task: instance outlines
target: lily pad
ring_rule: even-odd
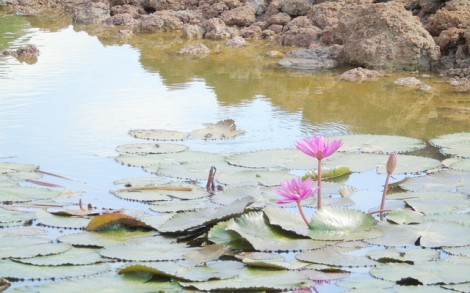
[[[97,232],[86,232],[86,231],[79,233],[65,235],[58,238],[59,242],[67,243],[75,246],[88,247],[98,247],[113,246],[117,244],[121,244],[133,239],[137,238],[148,237],[156,233],[154,232],[142,232],[138,231],[130,232],[126,230],[120,229],[122,230],[117,230]]]
[[[382,289],[391,288],[396,284],[393,282],[387,281],[379,279],[376,279],[368,277],[369,278],[359,278],[343,280],[336,283],[336,285],[342,288],[353,289],[377,289],[381,288]]]
[[[234,120],[230,119],[226,119],[218,122],[216,124],[208,123],[204,124],[205,128],[203,129],[195,130],[190,133],[191,137],[196,138],[207,140],[226,139],[233,138],[245,134],[245,131],[237,129],[236,125]]]
[[[237,255],[237,257],[242,259],[242,262],[246,265],[250,267],[266,268],[286,270],[298,270],[303,268],[307,266],[308,264],[304,262],[301,262],[295,259],[287,261],[283,256],[278,254],[266,253],[255,252],[253,253],[245,253]]]
[[[243,213],[246,207],[253,199],[249,197],[245,197],[232,203],[231,205],[217,208],[210,207],[201,209],[196,211],[178,214],[171,218],[166,222],[161,225],[158,229],[161,232],[176,233],[200,226],[222,221],[239,214]]]
[[[422,284],[422,285],[445,284],[451,284],[469,282],[470,276],[468,273],[468,263],[461,263],[443,260],[445,261],[441,261],[425,262],[412,265],[400,263],[390,263],[371,269],[370,273],[374,277],[390,281],[397,282],[406,279],[413,279]]]
[[[426,223],[415,225],[402,225],[384,224],[380,225],[384,233],[383,237],[372,239],[366,239],[365,241],[372,244],[390,246],[399,246],[420,245],[427,248],[436,248],[444,246],[449,246],[449,247],[470,245],[470,235],[468,232],[468,227],[454,223],[436,222],[424,222]],[[459,234],[459,237],[454,236]]]
[[[444,160],[442,163],[447,167],[453,170],[462,171],[470,171],[470,159],[452,158],[451,158]]]
[[[300,214],[295,214],[284,209],[272,206],[268,206],[262,210],[268,219],[270,224],[277,226],[286,231],[294,232],[296,234],[302,236],[309,236],[309,231],[308,227],[302,219]]]
[[[433,201],[424,200],[418,199],[409,199],[404,202],[409,206],[415,211],[423,213],[427,215],[433,214],[446,213],[463,212],[467,211],[470,207],[470,199],[441,199]]]
[[[242,167],[253,168],[276,168],[299,169],[311,169],[316,166],[312,158],[296,149],[277,149],[275,150],[264,150],[230,155],[225,159],[229,164]]]
[[[453,255],[461,256],[470,257],[470,246],[466,246],[462,247],[444,247],[443,249],[444,251]]]
[[[398,210],[394,210],[387,214],[386,218],[387,220],[396,224],[406,224],[404,225],[413,224],[419,224],[424,222],[425,218],[423,214],[407,209],[396,209]]]
[[[266,270],[250,268],[242,270],[240,274],[233,278],[222,280],[216,280],[204,282],[178,282],[184,287],[193,287],[199,290],[205,291],[218,290],[286,290],[298,288],[311,287],[315,285],[312,281],[309,281],[307,277],[295,271],[281,270]]]
[[[115,213],[108,214],[104,214],[97,216],[93,217],[89,222],[85,228],[86,231],[102,231],[110,228],[114,230],[116,226],[123,226],[133,228],[151,228],[148,225],[136,218],[125,214]]]
[[[221,174],[216,180],[224,184],[240,184],[257,183],[264,186],[276,186],[280,185],[280,182],[292,179],[297,177],[289,173],[287,169],[276,169],[274,170],[244,170],[236,172],[229,172]]]
[[[39,266],[49,266],[72,265],[86,265],[98,263],[104,261],[104,260],[97,251],[96,249],[78,248],[73,248],[72,248],[62,253],[53,255],[36,257],[32,258],[15,259],[15,261],[20,262],[25,264],[29,264]]]
[[[327,242],[320,241],[316,241],[309,239],[304,239],[292,236],[275,227],[269,225],[266,220],[263,212],[250,212],[239,217],[231,219],[228,223],[226,229],[236,232],[243,238],[247,240],[256,250],[263,251],[297,251],[307,249],[315,249],[327,245]]]
[[[42,188],[27,187],[18,185],[14,186],[0,186],[0,202],[23,202],[41,199],[49,199],[58,197],[62,193],[59,191]]]
[[[376,226],[377,221],[370,215],[356,210],[327,206],[313,214],[310,224],[309,238],[320,240],[361,240],[363,239],[379,237],[382,233]]]
[[[435,214],[426,216],[426,219],[432,221],[438,221],[456,223],[463,225],[465,225],[470,226],[470,212],[464,212],[466,213],[462,213],[442,214]]]
[[[214,243],[226,246],[233,250],[247,250],[245,249],[251,250],[252,248],[251,244],[240,236],[240,235],[233,231],[227,230],[228,221],[220,222],[215,225],[209,230],[208,235],[208,240]]]
[[[117,152],[127,154],[156,154],[173,153],[180,152],[184,151],[188,149],[188,147],[184,145],[172,144],[165,144],[161,143],[161,144],[140,143],[138,144],[127,144],[119,146],[116,149]]]
[[[415,191],[438,191],[451,192],[470,193],[470,172],[447,170],[434,173],[425,176],[412,178],[399,185],[406,190]]]
[[[152,203],[150,207],[150,209],[156,212],[163,213],[169,213],[180,212],[193,211],[201,209],[206,207],[209,205],[206,203],[193,201],[181,200],[174,200],[172,201]]]
[[[192,264],[195,264],[204,263],[217,260],[229,250],[228,247],[220,244],[213,244],[205,246],[199,249],[196,249],[190,252],[183,255],[185,259],[189,260]]]
[[[16,226],[25,224],[25,222],[30,221],[35,218],[35,217],[34,213],[25,212],[17,211],[13,211],[7,210],[0,208],[0,226]]]
[[[86,276],[103,273],[110,270],[112,268],[107,264],[100,264],[77,266],[66,266],[66,268],[59,266],[38,266],[28,265],[8,260],[0,260],[0,275],[6,278],[13,279],[33,280],[34,279],[57,279]]]
[[[115,186],[116,185],[124,185],[128,188],[133,187],[141,187],[152,186],[163,185],[167,183],[168,183],[168,179],[157,177],[138,177],[136,178],[129,178],[121,179],[114,181]]]
[[[71,248],[71,246],[67,244],[59,243],[51,243],[50,240],[44,238],[29,236],[12,236],[6,235],[0,237],[0,258],[26,258],[38,256],[42,256],[60,253],[64,252]]]
[[[150,154],[146,155],[132,154],[121,154],[116,157],[116,161],[122,164],[130,166],[139,167],[145,167],[153,165],[166,164],[192,164],[196,162],[220,162],[224,161],[225,156],[221,154],[211,153],[192,151],[186,151],[182,152],[169,154]],[[210,172],[208,168],[207,173]]]
[[[440,255],[439,251],[435,250],[414,248],[403,252],[393,248],[391,249],[381,250],[377,250],[369,252],[368,255],[371,259],[381,262],[386,262],[403,263],[414,264],[419,262],[430,261],[438,259]]]
[[[440,148],[440,152],[445,155],[453,155],[459,157],[466,158],[470,158],[470,133],[457,133],[444,135],[431,139],[430,142],[433,145]]]
[[[302,252],[296,255],[296,259],[303,261],[316,263],[334,266],[341,267],[354,267],[375,266],[377,263],[369,259],[365,256],[354,255],[350,255],[342,252],[342,249],[334,247],[326,247],[328,248],[312,250]]]
[[[142,201],[167,201],[172,199],[170,198],[176,198],[188,200],[193,199],[199,199],[209,197],[210,193],[206,191],[206,189],[199,186],[200,185],[178,182],[172,182],[164,185],[154,186],[136,187],[117,190],[112,192],[117,196],[124,199]]]
[[[189,134],[188,132],[176,131],[167,130],[159,129],[150,129],[146,130],[142,129],[138,129],[134,130],[130,130],[128,134],[136,138],[144,139],[161,141],[174,140],[184,140],[188,138]]]
[[[59,216],[54,215],[44,210],[39,210],[36,214],[38,220],[40,224],[47,226],[62,228],[78,229],[82,229],[86,227],[89,223],[91,219],[79,217]]]
[[[387,194],[387,199],[414,200],[423,200],[430,201],[446,199],[465,199],[468,197],[463,193],[439,191],[435,192],[431,191],[420,191],[422,192],[416,191],[418,192],[403,192],[397,193]]]
[[[340,150],[342,152],[355,152],[368,153],[389,154],[393,152],[398,153],[402,153],[409,152],[425,148],[426,144],[422,141],[414,138],[401,136],[380,135],[358,134],[353,135],[336,136],[329,138],[332,140],[336,140],[340,139],[343,141],[343,145]]]

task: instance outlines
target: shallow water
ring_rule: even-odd
[[[46,176],[46,181],[85,191],[84,200],[100,207],[121,208],[123,204],[128,208],[140,208],[139,204],[117,200],[108,193],[116,179],[149,175],[138,169],[119,165],[114,160],[116,146],[137,141],[126,133],[131,129],[162,129],[190,131],[226,118],[235,119],[238,128],[246,130],[246,135],[232,140],[209,142],[191,140],[186,142],[191,149],[215,152],[237,152],[261,149],[292,147],[295,141],[315,133],[330,135],[357,133],[401,135],[427,140],[438,135],[470,130],[470,94],[455,93],[445,78],[417,73],[392,74],[380,80],[357,84],[339,80],[338,76],[345,70],[316,73],[290,71],[277,66],[278,59],[266,57],[265,53],[274,49],[285,53],[290,48],[280,48],[254,42],[248,47],[237,49],[227,48],[218,42],[205,42],[214,52],[204,60],[197,60],[175,54],[188,43],[168,35],[138,35],[126,40],[116,38],[114,32],[98,37],[98,28],[82,28],[70,26],[67,17],[57,20],[0,15],[0,50],[31,43],[37,45],[41,53],[36,64],[22,63],[11,57],[0,56],[0,160],[38,164],[41,169],[77,179],[77,181],[66,181]],[[364,197],[372,196],[380,190],[383,178],[370,173],[368,177],[351,175],[349,183],[359,187]],[[414,75],[433,88],[430,92],[423,92],[413,88],[400,87],[394,84],[396,78]],[[371,206],[366,199],[360,208],[366,209]]]

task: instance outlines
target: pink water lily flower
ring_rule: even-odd
[[[318,188],[312,188],[313,180],[309,178],[303,182],[301,178],[295,178],[290,181],[287,181],[281,184],[281,189],[275,189],[273,190],[284,198],[276,202],[279,204],[284,204],[294,202],[296,203],[303,220],[309,226],[309,222],[306,217],[301,206],[300,202],[313,194],[317,192]]]
[[[316,158],[320,160],[329,156],[339,149],[343,144],[342,140],[334,140],[330,142],[329,140],[325,140],[322,135],[318,136],[313,135],[311,138],[298,141],[296,144],[297,148],[306,154]]]

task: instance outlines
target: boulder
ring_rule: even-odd
[[[17,50],[9,49],[5,50],[1,52],[2,55],[7,56],[11,56],[15,57],[18,61],[27,63],[28,64],[33,64],[37,62],[37,59],[40,53],[37,47],[33,44],[30,44],[19,47]]]
[[[154,11],[169,10],[175,11],[179,10],[183,10],[186,9],[186,0],[141,0],[141,5],[144,7],[148,10],[150,9]]]
[[[183,36],[188,39],[202,39],[204,36],[205,31],[201,26],[197,25],[185,24],[183,27]]]
[[[274,24],[279,25],[285,25],[292,20],[289,14],[285,13],[278,13],[276,14],[271,16],[266,19],[267,24],[272,25]]]
[[[122,26],[133,26],[135,22],[135,21],[134,17],[131,14],[125,13],[121,14],[117,14],[112,16],[107,19],[106,19],[105,23],[109,25]]]
[[[226,11],[221,14],[221,17],[225,24],[231,26],[235,25],[236,26],[248,26],[252,24],[256,21],[256,11],[254,8],[247,6],[244,6]]]
[[[371,70],[359,67],[357,68],[351,69],[347,71],[340,75],[340,79],[352,82],[361,82],[366,80],[377,79],[384,76],[385,75],[381,72],[376,70]]]
[[[284,0],[282,1],[281,10],[284,12],[292,16],[302,16],[307,14],[312,7],[314,0]]]
[[[256,13],[256,15],[261,15],[264,13],[265,13],[267,5],[267,0],[253,0],[249,1],[245,4],[254,9],[255,9]]]
[[[232,38],[228,40],[227,39],[226,45],[230,47],[237,48],[241,47],[247,44],[244,38],[240,36],[236,36]]]
[[[230,28],[226,26],[223,20],[218,18],[212,18],[203,22],[202,27],[204,28],[205,32],[204,37],[208,39],[217,40],[223,40],[231,38],[234,35],[236,35],[235,30]]]
[[[108,3],[98,2],[88,2],[83,5],[77,6],[73,8],[72,17],[73,22],[79,24],[97,24],[101,23],[107,19],[110,15],[110,9]]]
[[[332,48],[318,48],[308,49],[296,50],[289,52],[287,56],[279,61],[278,64],[284,67],[288,68],[305,70],[312,71],[319,71],[323,70],[332,69],[339,65],[338,61],[332,57]]]
[[[419,19],[415,17],[400,4],[392,2],[357,6],[350,18],[339,20],[338,29],[344,38],[343,43],[342,62],[346,64],[355,65],[368,68],[398,70],[429,70],[440,59],[440,51],[433,39],[420,23]]]
[[[262,37],[262,29],[260,26],[252,25],[253,26],[242,28],[240,31],[240,36],[246,39],[261,39]]]
[[[165,10],[163,11],[159,11],[142,17],[140,25],[140,31],[145,32],[169,31],[182,30],[183,28],[183,22],[177,17],[176,13],[172,11]]]
[[[322,32],[319,28],[315,27],[307,17],[303,16],[299,16],[290,22],[284,27],[284,31],[281,38],[281,45],[291,46],[308,47],[309,45],[318,41],[320,37]]]
[[[136,19],[139,18],[142,14],[146,14],[144,9],[142,7],[133,5],[129,5],[125,4],[127,5],[118,5],[111,7],[110,11],[110,15],[113,16],[119,14],[128,14],[132,15],[132,17]]]
[[[470,27],[470,10],[449,10],[446,8],[442,8],[444,9],[439,10],[433,15],[429,17],[426,26],[426,28],[432,36],[438,36],[443,31],[452,28],[466,28]]]

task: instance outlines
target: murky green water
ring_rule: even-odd
[[[357,84],[339,80],[338,76],[345,70],[317,73],[290,71],[277,66],[277,58],[266,57],[266,52],[274,49],[284,52],[290,49],[269,46],[262,43],[250,42],[250,46],[238,49],[227,48],[220,42],[207,42],[213,53],[207,58],[200,60],[177,55],[177,51],[187,45],[187,41],[173,38],[168,35],[138,35],[126,40],[116,38],[114,33],[99,37],[97,28],[80,28],[71,26],[67,17],[55,19],[8,16],[0,14],[0,50],[31,43],[36,44],[41,53],[36,64],[21,63],[12,57],[0,57],[0,160],[39,164],[42,169],[78,179],[77,183],[51,178],[46,180],[86,191],[84,199],[100,207],[122,208],[122,201],[116,201],[109,193],[115,179],[147,175],[139,169],[121,166],[114,161],[116,146],[136,141],[126,133],[131,129],[149,129],[192,130],[201,128],[203,123],[213,123],[226,118],[235,119],[238,128],[246,130],[246,135],[233,140],[219,141],[208,144],[202,141],[187,141],[191,149],[218,152],[238,152],[252,150],[291,147],[295,141],[315,133],[330,135],[357,133],[403,135],[427,140],[438,135],[470,130],[470,95],[455,92],[445,78],[407,73],[390,75],[380,80]],[[430,92],[423,92],[413,88],[400,87],[394,84],[396,78],[414,75],[433,88]],[[376,192],[383,183],[383,177],[368,183],[376,187],[368,189],[359,182],[353,182],[367,194]],[[138,203],[125,202],[127,208],[140,207]]]

